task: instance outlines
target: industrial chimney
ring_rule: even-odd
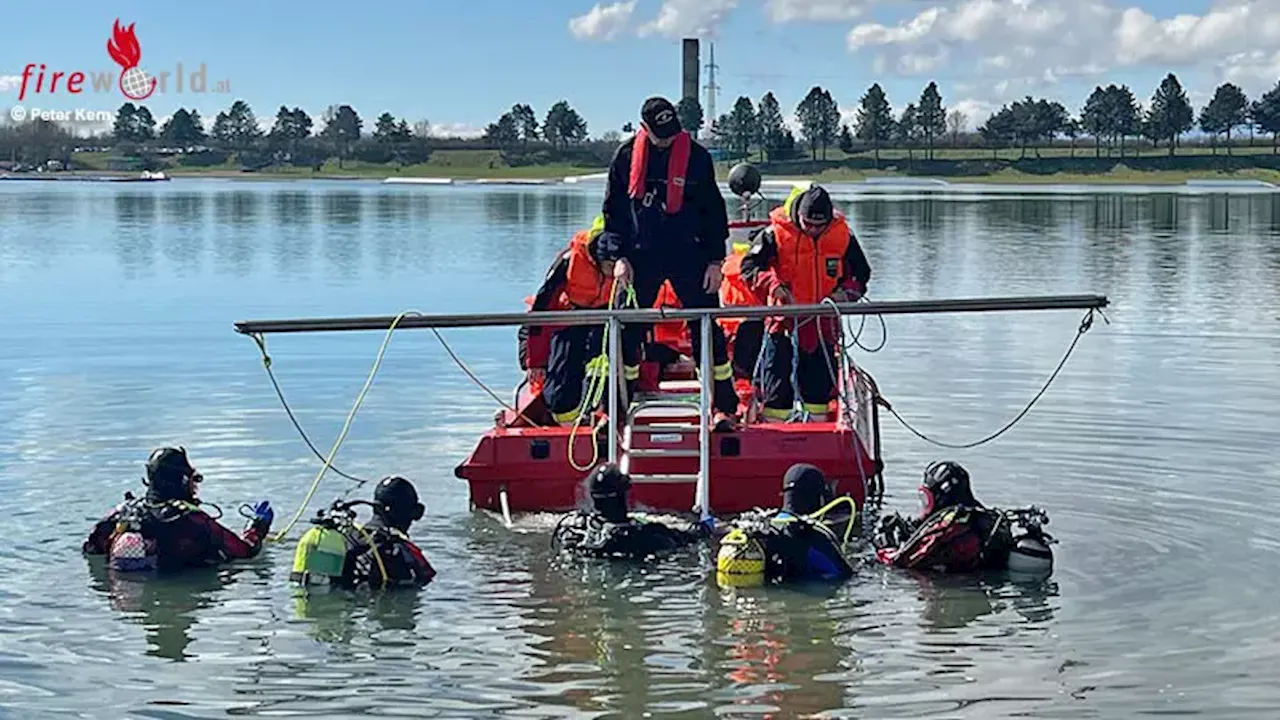
[[[682,86],[680,99],[688,97],[698,98],[699,94],[699,75],[700,69],[699,40],[695,38],[685,38],[682,44]]]

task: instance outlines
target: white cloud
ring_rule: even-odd
[[[627,27],[635,10],[636,0],[628,0],[607,5],[597,4],[586,14],[572,18],[569,22],[569,30],[574,37],[580,40],[595,40],[607,42],[616,39]]]
[[[739,0],[664,0],[656,18],[640,27],[638,32],[642,37],[657,33],[669,37],[699,37],[713,35],[722,21],[738,4]]]
[[[1135,0],[968,0],[950,5],[942,0],[895,25],[867,22],[854,26],[847,34],[847,47],[854,52],[873,47],[884,59],[883,66],[904,75],[926,73],[934,68],[919,59],[946,50],[956,59],[949,67],[969,65],[979,72],[1002,78],[1014,71],[1053,84],[1065,78],[1100,74],[1117,67],[1176,68],[1216,61],[1220,78],[1243,77],[1256,82],[1264,76],[1276,77],[1274,54],[1280,43],[1280,0],[1221,0],[1202,15],[1182,14],[1161,19],[1132,4]]]
[[[435,137],[475,138],[481,136],[485,133],[483,128],[463,123],[431,124],[431,135]]]
[[[18,89],[21,85],[22,77],[19,75],[0,75],[0,92],[9,92]]]
[[[851,20],[861,16],[870,0],[765,0],[765,9],[771,21],[777,23],[784,23],[796,21],[824,21]]]
[[[973,98],[966,98],[952,104],[948,109],[948,113],[958,110],[965,118],[965,129],[971,131],[975,130],[989,118],[996,108],[993,104],[984,100]]]

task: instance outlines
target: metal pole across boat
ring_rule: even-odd
[[[617,433],[619,428],[623,426],[623,421],[619,414],[618,402],[619,394],[619,377],[624,371],[621,356],[621,323],[615,316],[608,320],[608,391],[609,395],[608,406],[608,429],[609,433],[608,448],[608,463],[616,463],[618,459],[618,452]]]
[[[789,317],[830,314],[833,309],[831,304],[819,305],[758,306],[699,309],[657,309],[543,311],[519,313],[488,313],[461,315],[405,316],[396,323],[396,316],[383,316],[241,321],[235,323],[235,331],[244,334],[387,330],[395,323],[397,330],[421,328],[569,325],[598,325],[616,316],[621,322],[644,323],[699,320],[706,312],[713,318],[726,317],[753,319],[776,316]],[[1108,300],[1105,296],[1087,295],[1061,296],[946,299],[945,300],[842,303],[834,305],[843,315],[947,313],[1106,308]]]
[[[700,341],[701,367],[699,451],[699,466],[696,502],[702,521],[711,516],[709,497],[710,467],[710,427],[712,400],[714,389],[714,375],[712,345],[712,317],[707,313],[700,318],[701,336]]]

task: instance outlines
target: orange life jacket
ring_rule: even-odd
[[[558,307],[551,309],[567,309],[600,308],[608,306],[613,288],[614,280],[612,276],[607,277],[602,273],[596,260],[591,256],[590,245],[593,235],[590,230],[582,230],[575,234],[569,246],[569,263],[563,289],[558,298]]]
[[[727,258],[722,267],[723,278],[719,291],[721,307],[748,306],[755,306],[761,304],[758,298],[743,278],[741,266],[745,252],[735,252]],[[742,320],[738,318],[718,318],[717,321],[726,333],[731,334],[735,333]]]
[[[653,336],[656,343],[666,345],[679,352],[683,352],[689,345],[687,329],[687,323],[683,320],[654,323],[653,328]],[[678,308],[682,307],[669,281],[664,281],[659,291],[654,307]]]
[[[691,151],[691,139],[687,131],[682,131],[676,135],[670,150],[667,173],[665,212],[672,215],[678,213],[682,207],[687,170]],[[628,193],[630,198],[637,200],[645,196],[645,190],[649,152],[651,148],[647,130],[642,126],[637,132],[633,141]]]
[[[786,205],[771,211],[770,217],[777,248],[775,266],[778,280],[787,286],[796,304],[817,304],[834,291],[844,271],[844,258],[850,242],[849,228],[843,214],[838,212],[826,230],[815,240],[803,232],[790,218]]]

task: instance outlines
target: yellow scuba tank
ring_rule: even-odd
[[[764,584],[765,576],[765,552],[759,541],[751,537],[740,528],[734,527],[721,541],[717,559],[717,582],[722,587],[756,587]]]
[[[314,584],[329,584],[331,578],[343,576],[348,548],[346,536],[339,530],[321,525],[317,525],[309,529],[300,539],[295,552],[293,567],[290,578],[293,582],[307,585]]]

